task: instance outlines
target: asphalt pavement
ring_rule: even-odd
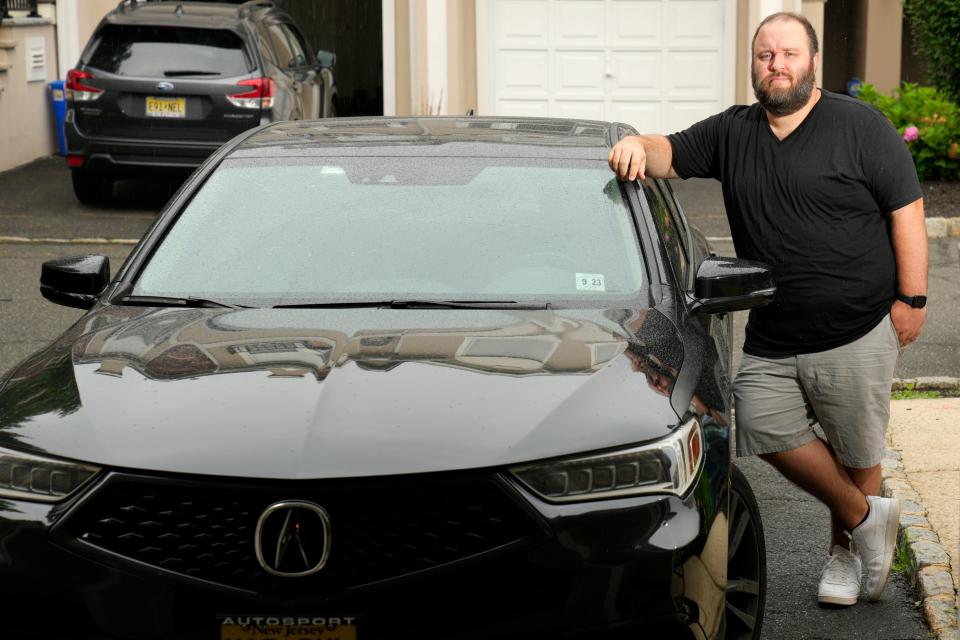
[[[50,303],[39,297],[38,280],[41,262],[52,257],[80,253],[106,253],[116,270],[132,246],[109,241],[139,239],[178,185],[141,180],[122,183],[114,202],[107,208],[92,208],[77,203],[70,189],[69,176],[62,159],[54,156],[0,175],[0,326],[0,374],[30,353],[48,343],[83,313]],[[916,596],[905,575],[894,573],[881,601],[845,609],[820,609],[816,602],[816,585],[828,544],[827,510],[756,458],[738,460],[759,497],[767,547],[769,589],[763,637],[772,640],[892,640],[925,639],[930,636],[916,604]],[[957,238],[931,241],[930,311],[924,336],[904,353],[897,371],[898,378],[935,375],[960,377],[960,286]],[[734,255],[720,199],[719,187],[708,181],[674,182],[690,220],[714,240],[715,248],[723,255]],[[744,313],[734,317],[741,345]]]

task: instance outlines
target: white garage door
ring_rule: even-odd
[[[641,132],[675,132],[731,104],[734,86],[732,30],[735,3],[728,0],[491,0],[481,16],[479,37],[486,40],[479,53],[481,105],[484,112],[498,115],[568,117],[628,122]]]

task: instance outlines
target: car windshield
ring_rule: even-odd
[[[122,25],[110,24],[103,27],[96,40],[87,64],[92,67],[120,75],[159,77],[199,75],[217,75],[229,77],[247,74],[250,69],[241,38],[231,31],[224,29],[209,29],[145,25]]]
[[[144,296],[198,297],[258,306],[285,304],[410,300],[537,302],[581,306],[637,297],[642,286],[644,269],[632,219],[619,184],[604,162],[593,161],[428,157],[355,157],[339,158],[228,160],[222,164],[196,193],[141,272],[131,293]]]

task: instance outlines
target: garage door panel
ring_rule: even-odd
[[[590,101],[558,100],[553,103],[551,111],[551,116],[559,117],[598,120],[605,120],[605,106],[603,100]]]
[[[554,43],[558,46],[603,46],[604,40],[605,5],[604,0],[557,0],[555,6],[555,34]]]
[[[662,6],[660,0],[614,0],[609,4],[607,16],[607,45],[614,47],[662,47],[663,34],[662,23]]]
[[[720,110],[724,103],[725,71],[729,71],[724,24],[736,23],[736,14],[725,15],[733,0],[479,0],[489,4],[491,82],[485,85],[492,93],[489,102],[495,114],[589,118],[624,121],[646,132],[665,132],[681,129]]]
[[[494,19],[494,26],[497,37],[496,42],[498,47],[518,47],[522,46],[547,47],[549,40],[549,23],[550,7],[549,0],[501,0],[495,4]]]
[[[666,99],[684,98],[712,99],[719,95],[720,91],[719,83],[722,72],[718,58],[714,52],[701,52],[671,52],[667,57],[667,62],[665,67],[666,85]]]
[[[523,117],[550,117],[550,109],[548,100],[498,100],[496,103],[496,111],[497,115]]]
[[[640,133],[659,133],[664,131],[662,124],[662,103],[658,101],[644,102],[632,101],[626,102],[612,101],[609,110],[609,120],[626,123],[632,126]]]
[[[549,74],[548,53],[544,51],[529,51],[501,50],[497,57],[497,96],[501,98],[534,97],[547,98],[549,94]]]
[[[671,102],[666,105],[664,112],[664,133],[671,133],[685,129],[694,123],[718,113],[721,109],[719,101],[706,101],[704,102]]]
[[[665,23],[666,39],[666,47],[707,47],[716,49],[720,47],[722,31],[716,27],[722,23],[722,6],[718,0],[690,1],[668,3]]]
[[[612,98],[640,97],[647,98],[655,98],[660,96],[662,92],[662,55],[658,52],[615,51],[611,52],[611,63],[612,77],[610,81],[610,93]]]
[[[557,97],[572,96],[582,97],[586,94],[602,100],[604,95],[604,81],[605,55],[603,51],[570,51],[558,50],[554,57],[555,81],[554,87]]]

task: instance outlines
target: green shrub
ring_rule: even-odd
[[[932,87],[924,87],[909,83],[905,83],[891,96],[880,94],[872,85],[864,84],[858,98],[877,107],[893,124],[904,139],[913,157],[920,180],[960,180],[960,107],[944,93]]]
[[[914,45],[917,51],[927,62],[927,80],[956,100],[960,100],[960,47],[957,42],[957,35],[960,31],[960,0],[903,0],[904,13],[911,29]]]

